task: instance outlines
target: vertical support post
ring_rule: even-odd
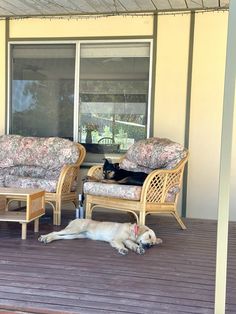
[[[219,177],[219,188],[218,211],[217,242],[216,265],[215,294],[215,314],[220,314],[225,313],[226,289],[227,267],[228,228],[229,210],[231,159],[233,124],[233,117],[235,97],[236,62],[236,39],[235,35],[236,21],[236,1],[230,1],[228,24],[227,51],[226,59],[225,80],[223,108],[222,128],[221,147],[220,172]]]
[[[189,41],[188,62],[187,88],[186,99],[186,107],[185,122],[185,126],[184,147],[188,149],[189,149],[189,145],[190,123],[191,102],[192,86],[192,82],[193,60],[194,43],[195,27],[195,14],[193,11],[190,16],[190,20]],[[188,172],[188,163],[185,167],[183,178],[183,182],[182,203],[182,217],[186,217],[187,213],[187,194]]]

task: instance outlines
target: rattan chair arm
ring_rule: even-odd
[[[82,144],[78,143],[77,142],[78,149],[80,152],[80,154],[78,159],[76,163],[76,164],[80,166],[83,162],[85,158],[86,154],[86,150],[84,146]]]
[[[103,179],[103,166],[101,165],[95,165],[97,166],[92,166],[88,171],[87,176],[92,177],[93,177],[100,180],[101,179]]]
[[[71,164],[69,165],[64,165],[62,169],[58,180],[56,193],[59,195],[70,193],[73,185],[77,185],[78,183],[78,175],[80,167],[78,164]]]
[[[71,192],[72,186],[78,184],[78,175],[80,167],[84,160],[86,155],[86,151],[85,147],[82,144],[78,143],[77,144],[79,152],[79,156],[78,159],[75,164],[70,164],[64,165],[62,169],[58,180],[56,193],[61,195],[62,194],[66,194]]]

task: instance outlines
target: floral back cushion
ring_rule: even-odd
[[[155,169],[159,169],[162,168],[167,169],[171,169],[175,167],[187,154],[187,150],[180,144],[172,141],[166,138],[161,138],[154,137],[143,140],[141,140],[133,144],[128,150],[120,164],[120,168],[125,170],[137,172],[138,171],[149,173]]]
[[[4,135],[0,137],[0,168],[3,168],[17,166],[35,166],[40,167],[51,170],[60,168],[66,164],[72,164],[76,162],[79,157],[79,151],[77,145],[73,142],[66,139],[55,137],[44,138],[36,137],[25,137],[18,135]]]

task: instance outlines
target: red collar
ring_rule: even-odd
[[[136,224],[134,224],[134,234],[136,238],[138,236],[139,226]]]

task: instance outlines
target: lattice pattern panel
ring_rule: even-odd
[[[163,193],[164,184],[166,179],[167,174],[161,173],[163,174],[156,175],[152,180],[150,183],[149,188],[147,194],[147,201],[150,202],[161,202],[162,197]]]
[[[149,188],[147,194],[147,201],[150,202],[154,202],[161,203],[165,202],[167,195],[171,188],[175,187],[179,187],[181,182],[180,182],[183,169],[181,169],[176,172],[172,173],[171,172],[167,173],[161,173],[155,176],[150,183]]]

